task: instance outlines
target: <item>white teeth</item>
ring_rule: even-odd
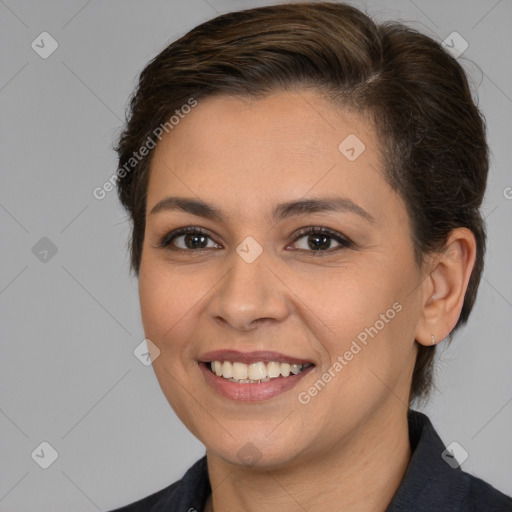
[[[300,365],[296,364],[291,364],[290,367],[290,372],[293,374],[298,374],[301,370]]]
[[[232,378],[233,376],[233,365],[230,361],[225,361],[222,366],[222,376],[225,378]]]
[[[233,382],[244,383],[268,382],[270,379],[274,379],[280,377],[287,377],[291,374],[295,375],[303,371],[307,365],[284,363],[273,361],[267,363],[261,362],[252,363],[248,365],[240,362],[220,361],[211,361],[210,366],[213,373],[218,376],[229,380]]]
[[[248,375],[249,379],[254,380],[260,380],[266,378],[267,376],[265,365],[263,362],[256,362],[258,363],[253,363],[249,365]]]
[[[281,364],[277,362],[270,362],[268,363],[267,364],[267,376],[270,378],[275,378],[280,376],[280,372]]]
[[[223,376],[223,367],[222,363],[218,361],[214,361],[213,363],[213,367],[214,373],[219,376]]]
[[[246,364],[238,362],[234,362],[233,365],[233,378],[237,380],[244,380],[248,378],[248,367]],[[214,362],[214,372],[215,370],[215,363],[217,362]],[[223,375],[218,375],[221,376]]]
[[[291,365],[287,363],[281,363],[281,370],[280,368],[281,374],[284,378],[285,377],[289,376],[290,372]]]

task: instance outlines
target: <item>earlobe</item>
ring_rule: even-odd
[[[449,234],[445,248],[441,254],[432,255],[429,274],[423,284],[424,296],[423,309],[417,327],[415,339],[423,345],[429,346],[434,345],[448,336],[455,326],[459,318],[471,274],[474,266],[476,255],[476,242],[473,234],[468,228],[456,228]]]

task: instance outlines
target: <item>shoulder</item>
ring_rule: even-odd
[[[487,512],[512,512],[512,499],[493,487],[488,483],[463,471],[463,476],[467,483],[468,489],[464,502],[463,510],[470,512],[479,512],[483,510]]]
[[[499,491],[486,482],[462,470],[453,450],[445,446],[427,416],[416,411],[409,411],[408,417],[409,427],[409,435],[412,453],[411,459],[403,479],[389,507],[386,512],[431,512],[435,510],[441,512],[512,512],[512,499]]]
[[[187,512],[191,510],[203,510],[207,498],[211,491],[207,469],[206,457],[203,457],[187,470],[183,478],[173,483],[167,487],[135,502],[109,512],[166,512],[171,511],[182,512]]]
[[[178,481],[159,491],[133,503],[111,511],[109,512],[155,512],[161,509],[161,508],[166,502],[168,503],[174,499],[177,488],[180,486],[181,480]]]

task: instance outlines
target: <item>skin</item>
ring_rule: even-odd
[[[204,98],[158,145],[153,156],[147,194],[146,230],[139,276],[140,303],[145,334],[161,352],[152,364],[163,392],[179,418],[206,447],[209,473],[213,491],[208,504],[216,511],[318,510],[385,511],[402,479],[411,455],[406,418],[411,380],[418,343],[431,344],[432,333],[438,342],[448,335],[458,319],[475,256],[475,241],[471,232],[461,227],[451,233],[444,253],[428,256],[421,268],[415,262],[408,218],[404,202],[383,179],[379,141],[372,127],[362,116],[336,108],[313,91],[278,92],[259,100],[227,96]],[[206,384],[197,362],[203,352],[230,348],[241,351],[271,350],[313,361],[316,367],[292,389],[269,400],[243,403],[223,397]],[[374,324],[397,302],[403,307],[308,404],[299,403],[298,394],[308,390],[350,347],[357,335]],[[279,220],[268,216],[278,202],[334,196],[346,197],[372,215],[373,223],[351,211],[306,213]],[[151,213],[153,207],[168,195],[203,200],[221,209],[225,217],[221,222],[181,211],[167,210]],[[158,246],[162,238],[175,228],[197,226],[209,232],[206,248],[177,250]],[[346,248],[333,239],[321,255],[307,245],[316,235],[293,236],[297,230],[310,226],[327,227],[354,242]],[[349,161],[337,147],[349,134],[356,134],[366,148],[355,161]],[[250,235],[262,247],[262,254],[251,264],[242,259],[235,249]],[[249,447],[254,455],[251,465],[243,463],[238,452]],[[173,245],[184,248],[185,236],[176,237]]]

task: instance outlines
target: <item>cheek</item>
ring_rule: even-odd
[[[184,276],[175,270],[171,272],[160,264],[148,261],[141,264],[141,270],[139,276],[139,292],[142,321],[146,337],[150,339],[163,351],[177,351],[180,347],[179,341],[183,337],[179,335],[187,328],[194,309],[201,297],[200,288],[191,275]]]
[[[308,304],[311,318],[315,318],[325,335],[317,337],[328,354],[331,366],[341,358],[343,369],[337,372],[332,370],[339,378],[334,379],[337,383],[331,389],[341,387],[344,394],[360,395],[366,389],[373,387],[372,382],[381,377],[385,383],[400,379],[403,372],[407,372],[414,354],[414,347],[413,343],[416,311],[408,296],[414,280],[414,268],[404,262],[400,265],[400,272],[389,261],[387,265],[359,265],[350,270],[346,268],[341,271],[332,273],[329,278],[317,281],[309,280],[307,287],[303,287],[301,297],[309,297]],[[377,375],[372,376],[370,369]]]
[[[335,337],[341,342],[354,338],[359,333],[379,319],[379,315],[390,308],[396,299],[394,285],[391,281],[386,283],[380,268],[360,263],[336,269],[310,276],[296,277],[295,286],[297,290],[297,294],[314,316],[318,318],[326,328],[326,332]]]
[[[199,437],[196,418],[202,418],[204,414],[200,401],[190,398],[201,396],[201,390],[198,386],[198,370],[190,342],[193,332],[197,327],[197,320],[195,307],[200,307],[201,299],[204,295],[201,289],[201,282],[191,276],[184,276],[174,269],[170,271],[167,265],[147,260],[142,262],[139,275],[139,292],[142,320],[145,336],[155,344],[160,351],[159,356],[153,361],[152,366],[164,395],[179,418],[192,433]]]

